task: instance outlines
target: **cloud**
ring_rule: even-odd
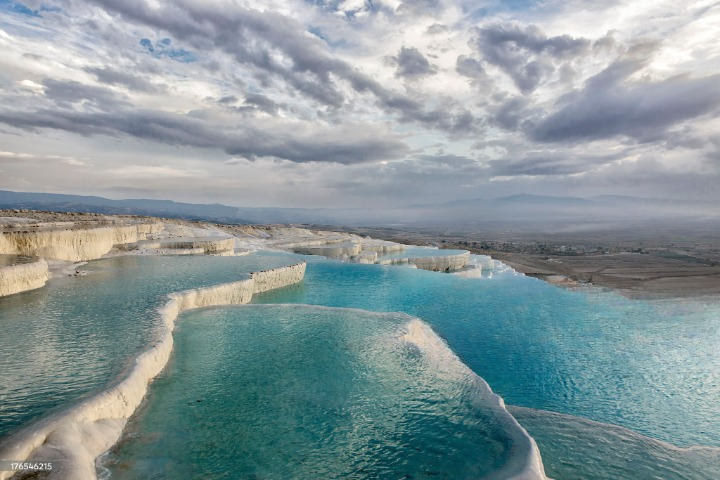
[[[280,77],[295,89],[327,106],[340,107],[345,99],[331,75],[350,80],[357,75],[349,64],[328,55],[323,42],[315,36],[306,35],[306,30],[297,21],[275,12],[241,8],[225,8],[221,5],[183,1],[176,2],[172,5],[158,4],[154,7],[141,0],[118,2],[107,0],[94,0],[95,4],[102,6],[105,10],[122,16],[125,20],[161,29],[198,50],[218,49],[229,55],[239,64],[255,67],[259,72]],[[147,49],[154,46],[148,41]]]
[[[199,177],[203,175],[203,171],[193,170],[187,170],[165,165],[161,166],[135,165],[128,165],[118,168],[109,170],[108,173],[114,176],[122,178],[124,177],[131,178],[157,178],[188,177]]]
[[[437,14],[444,6],[442,0],[405,0],[397,7],[396,12],[402,15],[418,16],[433,15]]]
[[[428,27],[427,26],[426,33],[428,35],[437,35],[442,33],[446,33],[450,31],[450,29],[448,26],[438,23],[433,23],[433,24]]]
[[[101,87],[91,86],[75,81],[57,80],[49,78],[43,80],[44,92],[45,97],[55,102],[56,105],[65,108],[70,108],[74,105],[81,105],[90,108],[109,112],[129,105],[128,101],[111,90]]]
[[[479,57],[486,62],[498,67],[511,77],[518,89],[525,94],[532,92],[546,79],[556,71],[561,64],[586,53],[592,44],[589,40],[566,35],[547,37],[538,26],[532,25],[523,26],[511,24],[503,24],[485,27],[472,28],[473,36],[469,44]]]
[[[193,46],[198,51],[217,49],[231,56],[238,64],[253,67],[262,80],[269,75],[280,79],[306,98],[314,100],[327,107],[340,108],[346,103],[346,96],[337,80],[344,80],[356,93],[372,93],[382,108],[390,112],[399,114],[402,122],[420,122],[428,127],[455,130],[456,122],[450,119],[437,123],[433,118],[440,116],[438,111],[426,111],[422,103],[385,87],[371,76],[359,71],[348,62],[329,54],[324,42],[312,35],[296,20],[272,11],[261,11],[238,7],[230,9],[218,5],[181,0],[171,5],[160,4],[154,7],[142,0],[115,2],[108,0],[95,0],[92,2],[129,21],[164,30],[176,38]],[[409,49],[407,64],[411,71],[422,71],[422,60],[415,66],[411,65],[413,59],[418,60],[413,49]],[[464,112],[448,116],[464,116]]]
[[[720,106],[720,75],[712,75],[698,78],[682,75],[658,81],[629,79],[631,75],[644,65],[645,61],[623,59],[612,64],[597,75],[589,79],[582,90],[563,99],[557,109],[527,129],[529,137],[536,142],[575,142],[610,138],[618,136],[630,137],[642,142],[662,141],[666,130],[676,124],[716,112]]]
[[[84,136],[103,135],[114,137],[130,136],[139,139],[179,146],[220,149],[230,155],[248,158],[269,157],[284,159],[294,162],[324,162],[346,164],[370,162],[400,158],[408,152],[408,148],[398,136],[386,134],[374,126],[347,125],[339,128],[310,128],[293,123],[276,124],[270,129],[247,125],[240,129],[229,131],[220,130],[199,119],[190,116],[151,111],[85,112],[47,109],[32,112],[5,110],[0,111],[0,122],[24,130],[53,129],[76,133]]]
[[[164,92],[165,88],[154,84],[142,77],[133,73],[118,70],[111,67],[105,66],[103,67],[86,67],[85,71],[94,75],[99,82],[110,85],[123,86],[131,90],[149,93],[159,93]]]
[[[580,154],[564,151],[557,152],[547,151],[537,151],[519,159],[506,158],[488,161],[488,165],[493,176],[543,176],[566,175],[586,172],[593,169],[621,159],[623,154],[600,155]]]
[[[247,94],[244,103],[252,108],[260,110],[271,115],[277,115],[278,111],[281,107],[280,105],[264,95],[260,94]]]
[[[398,55],[394,59],[397,65],[396,76],[408,79],[414,79],[435,74],[436,70],[429,62],[426,58],[417,48],[411,47],[402,47]]]

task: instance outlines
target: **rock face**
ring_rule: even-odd
[[[70,222],[66,223],[25,225],[23,229],[15,228],[3,231],[0,235],[0,253],[36,256],[51,259],[63,260],[76,262],[97,259],[109,252],[115,245],[135,242],[146,239],[147,235],[160,228],[160,224],[148,223],[123,224],[103,226],[90,226],[80,225]]]
[[[428,257],[402,258],[384,260],[378,263],[385,265],[406,264],[414,264],[417,268],[426,270],[447,272],[461,269],[467,266],[471,252],[466,252],[461,254],[444,256]]]
[[[306,268],[306,263],[302,262],[291,266],[250,273],[253,280],[253,293],[260,293],[297,283],[303,280]]]
[[[140,404],[152,379],[159,374],[168,362],[173,346],[172,330],[179,314],[190,309],[219,305],[244,304],[251,300],[253,294],[293,284],[303,279],[306,266],[305,261],[294,265],[250,274],[249,278],[215,286],[195,289],[169,295],[169,299],[161,311],[163,328],[153,346],[138,357],[129,372],[116,384],[66,411],[45,419],[11,436],[0,445],[0,458],[22,461],[40,460],[53,462],[53,469],[47,478],[80,480],[96,478],[95,460],[118,440],[127,421]],[[8,479],[14,472],[0,471],[0,480]]]
[[[39,288],[44,286],[49,276],[48,265],[42,257],[33,262],[6,266],[0,266],[0,297]]]
[[[132,251],[137,250],[159,250],[176,251],[180,253],[205,254],[220,254],[234,251],[235,239],[232,237],[207,237],[205,238],[183,238],[156,240],[147,240],[117,245],[120,250]]]
[[[319,245],[315,243],[300,245],[295,244],[289,247],[285,244],[283,248],[289,248],[295,253],[309,255],[317,255],[352,263],[371,264],[377,263],[385,265],[406,264],[414,265],[418,268],[427,270],[448,272],[464,268],[469,264],[470,252],[454,255],[426,257],[394,258],[396,259],[377,260],[380,255],[396,252],[401,252],[405,250],[405,245],[385,241],[370,239],[360,239],[356,241],[348,241],[329,244],[325,243]]]
[[[336,245],[308,246],[304,246],[294,247],[293,250],[296,253],[308,255],[318,255],[336,259],[345,256],[356,256],[361,252],[362,248],[361,244],[351,243],[341,243]]]
[[[470,251],[463,254],[433,257],[408,258],[408,262],[415,265],[417,268],[434,271],[451,271],[460,269],[466,267],[470,256]]]
[[[404,245],[380,240],[368,239],[361,239],[357,241],[351,241],[341,242],[334,244],[308,245],[292,246],[292,251],[299,254],[323,256],[353,263],[371,264],[376,263],[379,254],[384,254],[403,251],[405,247]]]

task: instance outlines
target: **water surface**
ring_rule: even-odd
[[[149,403],[134,420],[126,439],[108,460],[114,479],[236,478],[293,479],[344,478],[481,478],[511,463],[513,454],[522,454],[509,440],[505,424],[494,415],[478,378],[457,361],[440,365],[430,355],[438,349],[450,352],[438,343],[422,348],[402,340],[409,317],[401,314],[374,314],[364,311],[301,306],[253,306],[204,309],[181,315],[175,335],[176,347],[170,367],[152,384]]]
[[[0,373],[0,438],[44,414],[66,407],[107,384],[120,373],[151,340],[158,323],[157,307],[163,304],[168,293],[247,278],[247,272],[295,263],[294,258],[253,254],[239,257],[194,256],[190,257],[156,256],[124,256],[90,262],[82,268],[91,273],[86,276],[60,278],[50,281],[44,288],[0,298]]]

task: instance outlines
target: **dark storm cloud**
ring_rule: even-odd
[[[473,29],[474,38],[468,44],[487,62],[498,67],[511,77],[517,87],[524,93],[529,93],[536,89],[543,80],[555,72],[561,63],[571,60],[587,52],[591,45],[590,41],[565,35],[553,37],[546,36],[538,27],[531,25],[523,27],[515,25],[497,25],[483,28],[477,27]]]
[[[436,73],[436,69],[432,66],[426,58],[417,48],[411,47],[401,47],[399,54],[394,59],[397,65],[396,77],[401,77],[411,79],[422,77]]]
[[[408,147],[396,136],[382,135],[370,128],[361,128],[351,125],[344,129],[329,130],[318,128],[311,132],[300,133],[290,126],[275,125],[271,130],[248,125],[237,131],[222,132],[203,121],[186,115],[177,115],[151,111],[115,111],[111,113],[94,113],[60,110],[40,110],[32,112],[0,110],[0,122],[22,129],[31,130],[46,128],[66,131],[84,135],[105,135],[117,137],[125,135],[140,139],[169,144],[202,148],[219,148],[229,154],[248,158],[269,157],[284,159],[297,163],[310,162],[323,162],[347,164],[369,162],[399,158],[407,153]]]
[[[111,85],[117,85],[126,87],[131,90],[150,93],[160,93],[165,89],[151,83],[145,79],[135,74],[121,71],[108,67],[97,68],[89,67],[84,70],[94,75],[99,82]]]
[[[627,78],[644,65],[645,61],[636,59],[624,59],[613,64],[596,76],[588,80],[582,90],[563,99],[560,108],[529,128],[528,133],[531,139],[540,142],[555,142],[595,140],[627,135],[642,142],[662,141],[666,129],[678,123],[717,111],[720,106],[720,75],[695,78],[679,76],[656,82],[644,80],[632,81]]]

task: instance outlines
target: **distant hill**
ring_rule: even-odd
[[[166,200],[138,199],[115,200],[94,196],[3,191],[0,189],[0,208],[44,210],[66,212],[88,212],[106,214],[144,215],[193,220],[206,220],[220,223],[237,224],[272,223],[316,223],[331,222],[331,218],[318,211],[309,209],[258,208],[240,208],[217,204],[199,204],[185,203]]]
[[[398,228],[498,228],[547,230],[551,231],[565,227],[587,229],[608,225],[636,226],[645,221],[691,221],[696,222],[720,217],[720,209],[714,204],[653,198],[641,198],[626,196],[565,197],[521,194],[491,199],[464,199],[442,204],[430,204],[378,209],[341,209],[267,208],[235,207],[219,204],[197,204],[162,200],[140,199],[113,200],[95,196],[0,191],[0,208],[115,214],[145,215],[234,224],[284,223],[349,226],[390,226]]]

